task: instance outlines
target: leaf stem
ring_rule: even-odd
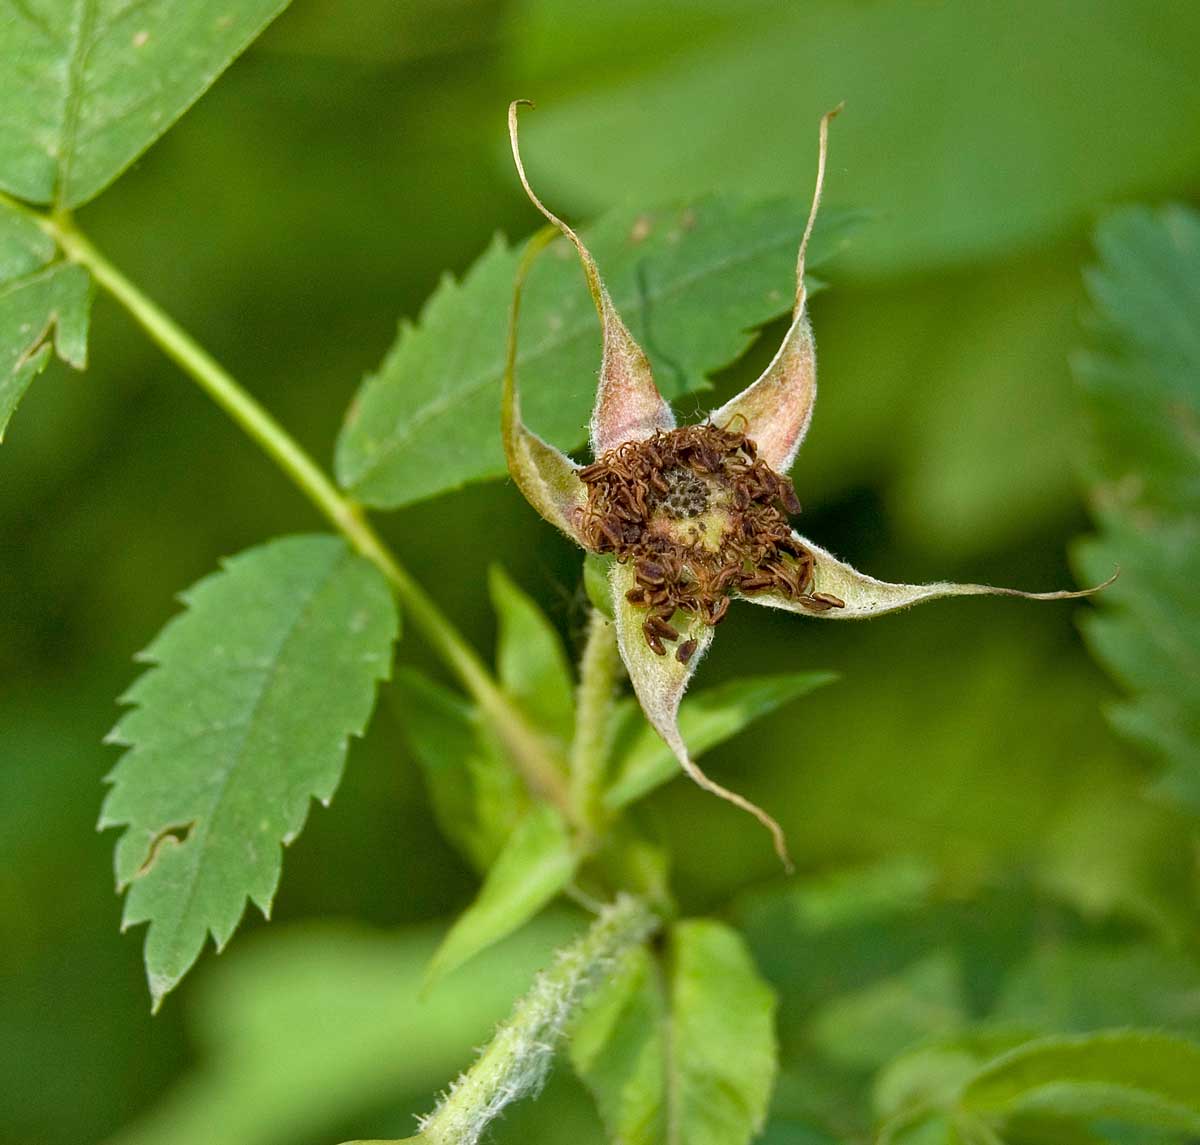
[[[480,658],[420,584],[407,571],[368,522],[360,506],[341,494],[331,479],[279,422],[182,328],[107,260],[67,217],[42,215],[4,197],[4,203],[23,211],[56,241],[69,259],[87,268],[98,283],[134,318],[153,342],[219,405],[278,466],[319,511],[361,555],[373,563],[390,582],[407,615],[491,721],[532,789],[566,812],[570,812],[567,788],[552,756],[520,712],[502,692]]]
[[[509,1103],[539,1089],[549,1071],[557,1042],[566,1025],[589,992],[622,952],[650,936],[659,921],[641,900],[623,894],[601,912],[587,932],[556,955],[553,965],[540,974],[472,1067],[453,1083],[439,1107],[421,1122],[420,1142],[430,1145],[475,1145],[488,1125]]]
[[[590,616],[585,646],[580,662],[576,709],[576,727],[570,756],[570,800],[578,821],[589,831],[598,833],[603,812],[603,793],[612,710],[621,665],[613,621],[597,609],[593,609]]]

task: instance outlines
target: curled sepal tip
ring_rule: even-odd
[[[542,517],[561,530],[577,543],[584,544],[581,523],[587,500],[585,487],[577,476],[577,467],[571,459],[529,430],[522,421],[515,376],[517,335],[521,295],[525,280],[536,257],[554,235],[547,228],[531,240],[522,257],[515,276],[509,323],[508,343],[502,390],[501,428],[508,469],[514,481],[525,497]]]
[[[643,629],[647,616],[646,609],[630,603],[627,594],[636,589],[636,576],[631,564],[614,563],[610,573],[611,591],[618,644],[636,695],[649,722],[674,753],[685,773],[701,787],[751,814],[770,831],[777,854],[789,874],[794,870],[783,829],[776,820],[756,804],[710,779],[691,758],[678,727],[679,706],[689,681],[712,641],[714,628],[698,618],[679,613],[671,622],[678,630],[678,648],[668,647],[663,655],[655,652],[647,641]],[[683,659],[676,651],[688,648],[690,655]]]
[[[579,255],[591,294],[601,321],[603,337],[602,362],[595,406],[590,426],[591,446],[596,457],[626,441],[645,439],[657,431],[673,429],[675,422],[671,409],[656,388],[648,358],[628,330],[613,305],[591,254],[576,232],[560,218],[549,210],[533,190],[528,180],[520,153],[518,131],[518,108],[533,105],[529,100],[518,100],[510,104],[508,116],[510,138],[515,166],[525,192],[538,211],[573,244]]]
[[[1081,590],[1063,590],[1038,593],[1003,587],[945,582],[922,584],[896,584],[882,581],[861,572],[797,534],[796,538],[813,556],[812,584],[802,596],[790,598],[779,592],[745,594],[744,598],[754,603],[827,619],[861,619],[896,611],[930,600],[957,596],[1000,595],[1042,601],[1077,599],[1090,596],[1108,587],[1118,578],[1119,570],[1101,584]]]
[[[807,248],[819,209],[826,167],[829,123],[842,109],[840,104],[820,119],[818,163],[812,204],[797,254],[796,287],[793,320],[780,348],[761,376],[747,388],[710,416],[719,427],[739,422],[738,428],[756,442],[760,458],[780,474],[790,468],[809,425],[816,396],[816,361],[814,340],[806,309],[805,266]]]

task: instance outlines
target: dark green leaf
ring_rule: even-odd
[[[963,1109],[990,1115],[1030,1112],[1076,1118],[1085,1122],[1107,1118],[1196,1133],[1200,1131],[1200,1046],[1167,1034],[1132,1031],[1113,1031],[1073,1037],[1048,1038],[1017,1048],[986,1066],[967,1083],[960,1098]]]
[[[742,679],[718,686],[685,698],[680,708],[679,727],[694,758],[735,735],[751,723],[769,714],[785,703],[836,679],[834,674],[825,671]],[[614,778],[605,796],[605,805],[614,810],[631,803],[680,773],[678,762],[659,736],[646,723],[636,705],[628,704],[623,713],[623,727],[617,731],[618,748],[613,770]]]
[[[0,0],[0,188],[29,201],[73,209],[97,194],[172,125],[286,5],[288,0],[228,0],[218,5],[177,0]]]
[[[433,958],[429,971],[430,982],[462,965],[475,955],[510,934],[530,919],[563,890],[574,874],[578,861],[573,849],[570,833],[560,814],[547,804],[534,804],[519,822],[488,872],[477,897],[455,923]]]
[[[487,871],[530,802],[515,770],[506,763],[500,746],[487,732],[477,712],[465,699],[408,668],[397,672],[397,687],[404,699],[401,727],[422,770],[439,828],[478,871]]]
[[[526,712],[538,727],[548,732],[564,746],[570,742],[574,727],[574,694],[572,676],[561,639],[547,618],[530,597],[519,589],[499,566],[492,566],[489,582],[493,605],[498,619],[497,668],[499,679],[507,692]]]
[[[109,739],[130,748],[114,769],[99,825],[128,827],[117,843],[115,865],[119,887],[128,887],[122,927],[150,921],[145,950],[147,973],[156,1006],[193,964],[210,932],[221,949],[237,927],[248,898],[268,913],[281,871],[281,843],[290,843],[302,829],[312,797],[328,804],[339,782],[350,736],[362,733],[374,704],[376,682],[388,675],[398,621],[389,586],[376,569],[332,536],[304,536],[276,540],[230,559],[219,572],[197,583],[182,596],[188,610],[170,622],[140,658],[154,664],[122,698],[136,707],[122,718]]]
[[[459,282],[446,278],[425,306],[417,325],[406,324],[380,370],[364,382],[338,442],[337,471],[341,483],[369,504],[393,508],[506,472],[498,425],[508,315],[518,254],[499,237]],[[753,329],[788,310],[793,296],[796,249],[807,212],[806,200],[789,199],[760,202],[708,198],[682,209],[647,211],[613,209],[585,232],[618,309],[651,358],[659,386],[669,398],[705,388],[708,375],[738,358],[753,340]],[[573,250],[560,240],[535,265],[523,298],[518,363],[523,415],[530,428],[564,449],[580,445],[592,405],[600,353],[600,328]],[[810,268],[830,257],[850,218],[831,217],[814,238]]]
[[[1114,214],[1096,237],[1102,263],[1088,277],[1097,318],[1093,349],[1079,361],[1078,374],[1097,428],[1092,465],[1099,482],[1094,499],[1099,535],[1080,549],[1085,576],[1119,565],[1123,574],[1087,622],[1086,631],[1095,654],[1133,695],[1111,712],[1116,728],[1159,755],[1169,765],[1157,785],[1164,795],[1200,813],[1200,600],[1193,589],[1200,575],[1200,374],[1200,215],[1181,207],[1156,212],[1136,208]]]
[[[777,1050],[773,1026],[775,998],[758,974],[741,938],[731,928],[711,920],[690,920],[673,926],[665,966],[659,967],[645,948],[628,955],[582,1016],[572,1037],[571,1054],[576,1070],[593,1091],[611,1136],[627,1145],[744,1145],[761,1129],[774,1080]]]

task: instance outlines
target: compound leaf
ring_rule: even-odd
[[[94,197],[170,127],[287,4],[287,0],[223,0],[218,4],[169,0],[0,0],[0,188],[28,201],[72,209]]]
[[[397,508],[472,482],[501,476],[507,471],[498,428],[509,309],[519,253],[498,237],[459,282],[447,277],[427,303],[416,325],[406,323],[378,372],[364,380],[339,439],[336,464],[340,482],[363,502]],[[643,212],[613,209],[585,232],[618,309],[652,361],[660,388],[669,399],[707,387],[707,375],[737,359],[751,343],[755,328],[787,311],[792,301],[796,249],[808,207],[800,198],[751,202],[709,197],[686,208]],[[600,328],[573,252],[564,241],[554,245],[533,269],[524,293],[517,363],[524,418],[532,429],[564,449],[581,445],[593,399],[600,352]],[[828,258],[851,218],[830,214],[815,236],[809,266]]]
[[[1078,360],[1078,375],[1096,427],[1091,476],[1096,480],[1094,507],[1099,533],[1079,550],[1085,575],[1119,564],[1123,576],[1102,599],[1084,627],[1094,653],[1132,695],[1110,713],[1116,729],[1161,757],[1168,767],[1157,783],[1161,794],[1200,814],[1200,606],[1193,588],[1200,573],[1200,273],[1200,215],[1184,207],[1169,207],[1158,212],[1139,207],[1120,211],[1103,224],[1096,239],[1102,262],[1088,277],[1096,315],[1094,346]]]
[[[312,796],[328,804],[339,782],[350,736],[362,733],[373,706],[377,682],[387,676],[399,621],[388,585],[377,570],[338,539],[319,535],[283,538],[241,553],[182,595],[188,610],[170,621],[141,657],[155,666],[138,679],[122,699],[136,706],[122,718],[109,739],[129,748],[112,772],[99,826],[125,826],[114,855],[118,887],[128,889],[122,927],[149,921],[144,953],[150,987],[156,1007],[196,960],[209,932],[221,949],[240,922],[247,898],[268,914],[281,873],[281,848],[302,830]]]

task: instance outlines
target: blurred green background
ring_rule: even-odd
[[[447,269],[462,272],[499,229],[519,239],[537,222],[509,167],[503,115],[511,97],[537,98],[523,141],[545,197],[570,218],[586,218],[614,202],[657,203],[710,191],[807,192],[819,113],[845,99],[833,136],[827,203],[871,210],[813,306],[823,391],[795,476],[808,535],[881,578],[981,580],[1038,589],[1071,585],[1070,544],[1089,529],[1075,469],[1086,425],[1068,364],[1080,337],[1088,232],[1105,208],[1127,201],[1196,200],[1200,191],[1199,7],[1191,3],[744,2],[299,0],[184,119],[79,220],[98,245],[261,397],[319,458],[328,459],[346,403]],[[571,920],[543,919],[417,1011],[410,995],[442,920],[469,901],[474,878],[438,835],[391,706],[382,704],[330,810],[318,809],[287,857],[273,924],[249,918],[225,955],[211,955],[151,1020],[137,933],[119,937],[109,837],[94,832],[103,776],[117,755],[101,744],[140,649],[175,610],[174,595],[230,554],[275,534],[319,527],[309,507],[252,446],[100,296],[86,376],[55,367],[27,396],[0,452],[0,1032],[0,1140],[51,1145],[97,1141],[304,1144],[401,1133],[463,1064]],[[1115,691],[1089,657],[1075,626],[1082,606],[980,600],[932,607],[862,626],[802,624],[759,609],[736,609],[701,676],[709,684],[740,673],[831,668],[842,678],[711,755],[708,769],[781,816],[806,880],[848,868],[918,875],[901,927],[805,928],[797,894],[825,895],[821,881],[787,891],[755,825],[683,782],[656,795],[648,812],[674,851],[684,905],[741,919],[764,971],[783,992],[784,1073],[771,1142],[823,1141],[804,1128],[819,1106],[832,1127],[861,1115],[841,1088],[876,1065],[845,1041],[856,1020],[909,1029],[871,990],[884,980],[919,1009],[918,1034],[999,1008],[1071,1029],[1063,989],[1086,970],[1054,962],[1082,943],[1101,943],[1091,999],[1116,991],[1105,1021],[1196,1024],[1196,850],[1192,824],[1140,794],[1154,767],[1115,738],[1102,716]],[[493,641],[485,565],[499,560],[576,644],[584,615],[577,553],[540,521],[510,485],[491,483],[378,519],[404,559],[485,653]],[[561,1068],[544,1097],[511,1113],[496,1141],[600,1141],[585,1094]],[[1113,944],[1151,962],[1183,1000],[1159,1016],[1102,970]],[[778,330],[760,344],[683,415],[721,401],[765,361]],[[429,667],[415,636],[400,644],[400,661]],[[830,998],[845,989],[851,1016],[829,1019]],[[847,951],[880,953],[876,964],[846,967]]]

